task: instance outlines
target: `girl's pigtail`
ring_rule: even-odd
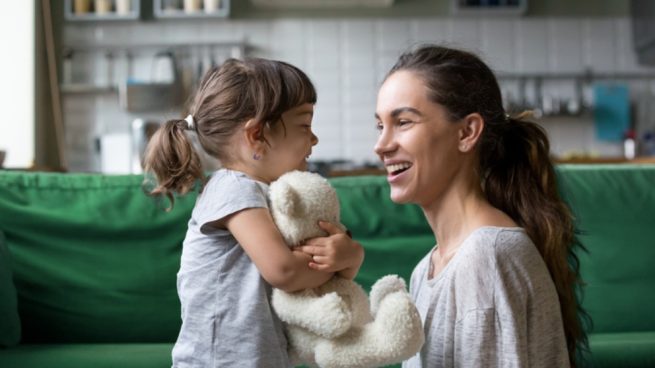
[[[199,155],[195,150],[190,139],[185,132],[189,125],[185,119],[175,119],[168,121],[154,133],[148,144],[144,160],[145,172],[154,174],[157,183],[154,189],[149,190],[149,194],[155,196],[165,195],[170,201],[171,205],[169,211],[174,206],[174,194],[184,195],[193,189],[199,180],[204,181],[205,177]]]
[[[581,319],[585,319],[586,314],[577,300],[577,293],[582,285],[580,274],[579,260],[574,251],[576,247],[584,249],[575,234],[575,226],[572,214],[558,192],[555,170],[549,155],[549,142],[546,134],[541,126],[525,119],[526,115],[522,114],[515,118],[506,117],[501,123],[490,123],[481,150],[486,153],[480,156],[480,169],[482,174],[483,188],[490,203],[506,213],[523,228],[534,242],[546,264],[558,292],[571,364],[575,366],[576,350],[585,348],[587,342]]]

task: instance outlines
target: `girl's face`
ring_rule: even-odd
[[[314,108],[312,104],[307,103],[302,105],[295,107],[283,113],[282,118],[283,122],[279,122],[271,129],[267,131],[266,137],[270,145],[267,151],[267,154],[262,158],[266,160],[267,179],[271,182],[275,180],[285,173],[294,170],[299,170],[303,171],[307,169],[307,158],[311,155],[312,147],[318,143],[318,138],[312,131],[312,121]]]
[[[447,190],[460,165],[458,146],[461,123],[449,121],[446,110],[443,106],[428,100],[428,90],[421,78],[412,71],[398,71],[388,77],[378,92],[376,112],[377,126],[380,134],[374,149],[384,164],[391,190],[391,199],[398,203],[416,203],[422,206],[430,204],[442,197]]]

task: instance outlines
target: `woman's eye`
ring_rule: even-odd
[[[383,130],[383,126],[381,122],[377,122],[375,126],[375,129],[379,131],[382,131]]]
[[[409,124],[413,123],[411,122],[413,121],[405,120],[399,120],[398,123],[398,125],[403,126]]]

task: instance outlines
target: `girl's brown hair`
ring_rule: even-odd
[[[272,126],[280,122],[282,113],[290,109],[305,103],[315,104],[317,97],[315,89],[307,75],[299,69],[285,62],[255,58],[249,58],[244,60],[230,59],[224,62],[221,66],[213,68],[205,74],[189,106],[189,113],[193,119],[191,130],[197,134],[198,141],[203,150],[213,157],[224,163],[232,159],[229,142],[239,127],[249,120],[254,119],[258,124]],[[166,195],[173,206],[174,201],[173,193],[184,195],[194,188],[199,181],[203,184],[205,177],[200,158],[186,132],[190,127],[185,119],[174,119],[168,121],[158,129],[149,141],[144,160],[145,172],[154,174],[157,184],[149,193],[153,195]]]
[[[500,89],[494,74],[487,65],[472,53],[434,45],[424,45],[401,56],[388,75],[400,70],[409,70],[421,77],[428,89],[430,100],[444,106],[450,115],[450,121],[457,121],[472,113],[480,113],[485,123],[477,151],[482,188],[488,201],[506,213],[525,230],[536,246],[545,262],[558,293],[563,322],[571,364],[575,366],[577,349],[586,349],[587,337],[581,322],[589,317],[578,303],[577,294],[582,285],[578,259],[573,248],[582,247],[575,235],[574,221],[571,212],[559,195],[554,167],[549,156],[550,145],[547,135],[538,124],[526,120],[524,114],[514,117],[508,116],[503,107]]]

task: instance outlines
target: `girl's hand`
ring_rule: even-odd
[[[364,259],[364,252],[362,247],[359,243],[355,241],[342,230],[335,225],[329,222],[319,221],[319,226],[328,233],[328,236],[309,239],[303,245],[295,248],[311,256],[312,260],[309,264],[309,268],[327,272],[337,272],[341,277],[352,279],[355,277]]]

